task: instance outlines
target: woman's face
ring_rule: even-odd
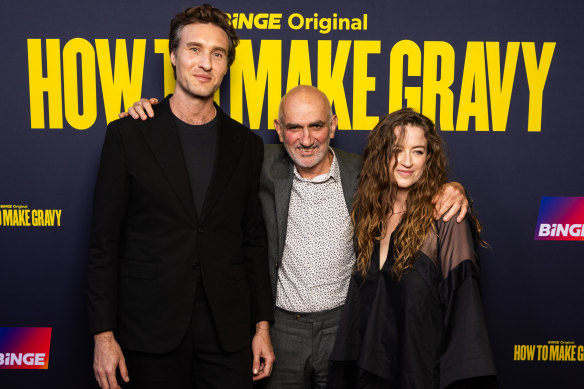
[[[420,179],[423,173],[427,156],[427,141],[424,135],[424,131],[420,127],[408,125],[404,129],[403,139],[401,144],[395,145],[394,149],[396,158],[390,159],[390,169],[393,173],[393,178],[399,189],[408,189]],[[397,138],[399,135],[399,129],[396,127],[395,132]]]

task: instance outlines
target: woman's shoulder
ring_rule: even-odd
[[[465,215],[462,221],[458,222],[457,219],[461,213],[458,213],[451,218],[447,221],[445,221],[441,218],[435,222],[436,232],[437,237],[441,241],[445,241],[449,239],[470,238],[472,241],[473,231],[474,227],[468,215]]]

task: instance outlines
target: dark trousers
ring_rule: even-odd
[[[248,389],[252,387],[252,371],[251,350],[250,346],[238,351],[230,353],[223,351],[219,341],[209,306],[199,278],[191,323],[190,327],[180,345],[173,351],[163,354],[152,354],[123,349],[131,382],[123,385],[124,388],[147,389],[194,389]]]
[[[271,328],[271,338],[276,357],[276,361],[271,376],[266,379],[264,384],[266,389],[324,389],[326,385],[329,359],[333,348],[340,319],[342,306],[331,310],[312,313],[294,313],[275,308],[275,321]]]

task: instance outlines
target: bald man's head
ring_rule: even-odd
[[[315,87],[310,85],[300,85],[293,88],[282,97],[279,107],[279,118],[280,122],[284,122],[285,111],[287,105],[293,105],[298,101],[309,101],[315,104],[321,104],[325,106],[328,113],[327,120],[330,121],[332,114],[331,105],[326,94]]]
[[[310,178],[327,172],[332,162],[332,155],[329,151],[330,139],[334,137],[337,124],[337,116],[332,114],[330,103],[325,94],[313,86],[301,85],[290,90],[281,100],[279,112],[279,119],[274,121],[278,135],[299,172],[303,177]]]

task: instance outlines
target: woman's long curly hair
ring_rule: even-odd
[[[392,205],[396,199],[397,188],[390,165],[393,159],[395,167],[398,159],[394,148],[403,142],[407,126],[418,127],[423,130],[427,143],[427,154],[423,172],[419,180],[409,188],[406,203],[406,210],[399,225],[393,233],[394,239],[394,259],[393,272],[398,280],[412,268],[415,255],[420,249],[428,234],[434,226],[432,197],[437,193],[446,181],[447,169],[447,160],[444,154],[442,141],[435,129],[434,123],[428,118],[409,108],[405,108],[384,116],[370,133],[364,153],[364,162],[351,214],[358,255],[357,262],[357,270],[365,277],[369,268],[375,240],[380,240],[386,235],[388,217],[393,211]]]

